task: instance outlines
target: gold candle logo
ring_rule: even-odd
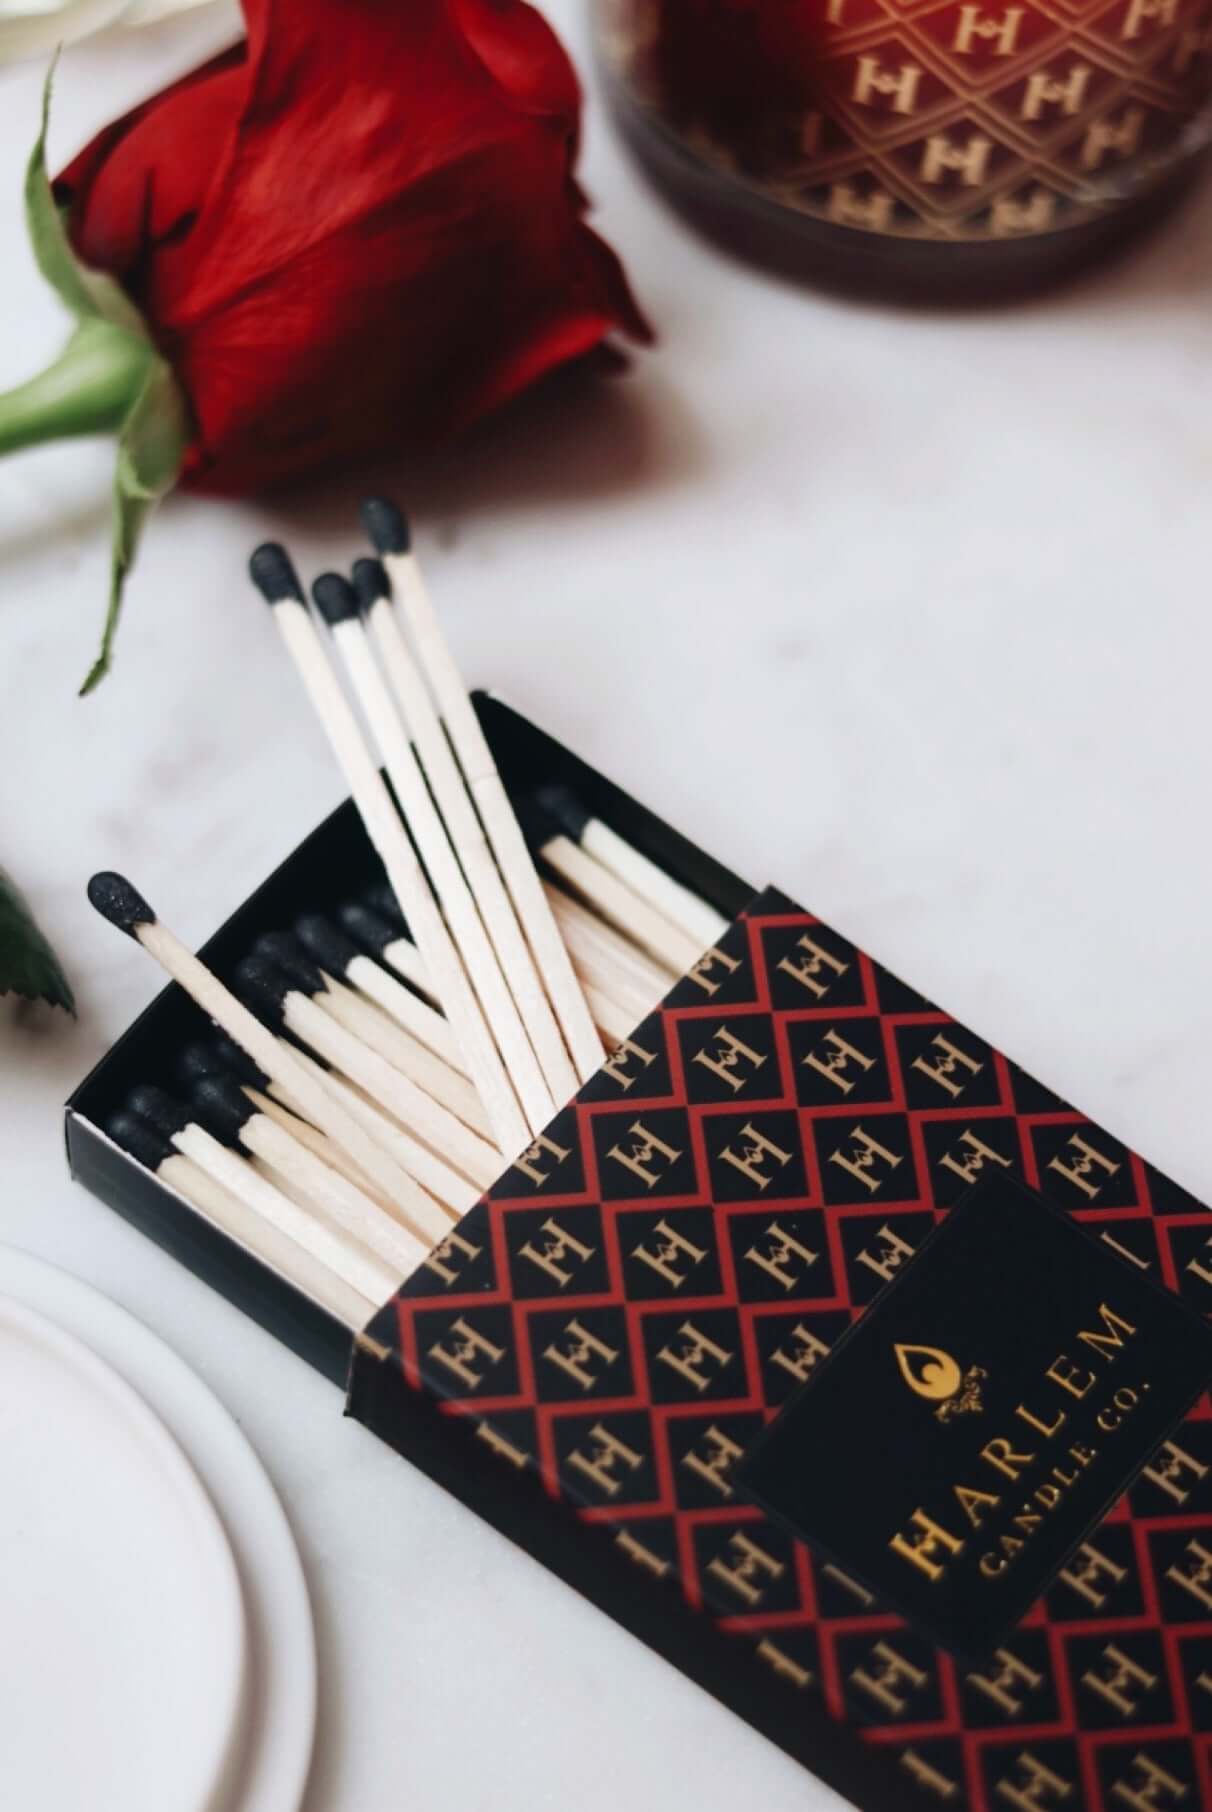
[[[894,1352],[902,1377],[915,1394],[935,1404],[935,1417],[945,1423],[957,1415],[982,1412],[981,1381],[989,1375],[983,1367],[970,1367],[965,1373],[955,1358],[944,1350],[932,1346],[896,1343]]]

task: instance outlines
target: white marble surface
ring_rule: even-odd
[[[642,187],[592,106],[584,174],[662,342],[586,407],[536,406],[406,486],[450,631],[466,665],[749,877],[784,885],[1206,1197],[1212,1197],[1212,954],[1207,816],[1212,350],[1212,191],[1206,189],[1131,262],[1064,295],[1009,313],[905,316],[801,294],[729,264],[691,238]],[[132,586],[115,675],[89,702],[73,696],[93,649],[104,593],[107,456],[84,446],[42,451],[0,467],[0,858],[21,877],[70,965],[82,1008],[76,1028],[46,1014],[0,1026],[0,1236],[75,1269],[168,1337],[229,1404],[261,1451],[292,1515],[315,1594],[323,1668],[323,1722],[307,1812],[650,1809],[734,1812],[737,1790],[770,1812],[834,1803],[781,1756],[354,1426],[327,1385],[66,1178],[59,1103],[158,985],[150,966],[87,909],[83,883],[96,866],[126,868],[189,939],[202,940],[342,792],[242,566],[253,540],[284,531],[307,568],[354,552],[358,476],[276,508],[175,501],[154,524]],[[54,348],[61,326],[22,244],[18,174],[35,126],[39,70],[0,73],[1,384],[18,380]],[[52,135],[55,155],[224,36],[213,15],[72,50],[63,64]],[[552,0],[551,12],[578,52],[586,39],[580,0]]]

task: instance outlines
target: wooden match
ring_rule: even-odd
[[[89,901],[104,918],[135,940],[268,1077],[282,1085],[313,1124],[335,1140],[380,1189],[405,1225],[427,1246],[434,1240],[435,1205],[399,1163],[383,1150],[303,1066],[291,1051],[238,1000],[156,915],[150,905],[125,877],[105,870],[93,876],[88,885]]]
[[[465,1077],[450,1028],[444,1016],[360,947],[352,932],[361,915],[376,921],[369,909],[355,905],[345,910],[355,915],[349,933],[318,914],[305,913],[295,921],[294,932],[310,956],[327,974],[340,979],[381,1008],[398,1026],[452,1070]],[[400,941],[391,927],[378,922],[384,934],[380,952]],[[411,945],[415,958],[413,973],[424,974],[419,955]]]
[[[586,1082],[602,1063],[602,1046],[567,953],[551,915],[530,854],[471,701],[427,595],[404,516],[394,504],[380,497],[362,503],[363,522],[377,553],[384,564],[397,610],[431,690],[440,716],[562,1030],[579,1080]]]
[[[436,904],[419,861],[351,709],[332,670],[318,632],[306,608],[301,587],[286,551],[274,543],[257,548],[250,560],[250,574],[267,602],[350,789],[369,837],[384,866],[468,1063],[468,1070],[486,1105],[502,1155],[510,1159],[529,1141],[528,1127],[470,984]]]
[[[387,771],[404,822],[414,840],[457,949],[497,1045],[506,1074],[515,1089],[531,1134],[537,1133],[553,1117],[557,1105],[542,1070],[493,945],[429,787],[426,776],[377,661],[354,587],[337,573],[324,573],[312,584],[312,596],[342,658],[352,688]]]
[[[591,903],[597,912],[662,964],[681,975],[702,955],[703,947],[612,872],[552,823],[536,798],[526,802],[526,814],[533,827],[534,840],[541,859],[568,887]]]
[[[199,1122],[219,1137],[240,1145],[288,1179],[313,1205],[319,1216],[350,1236],[383,1261],[398,1283],[415,1265],[416,1239],[377,1203],[344,1176],[327,1165],[276,1120],[259,1110],[234,1078],[211,1076],[197,1082],[192,1096]]]
[[[274,962],[335,1021],[385,1059],[439,1105],[448,1109],[487,1141],[491,1141],[491,1131],[483,1104],[469,1080],[426,1049],[379,1007],[330,975],[310,958],[295,935],[281,932],[263,935],[254,945],[253,954]]]
[[[307,1250],[315,1259],[359,1292],[381,1302],[425,1255],[412,1241],[402,1273],[357,1238],[304,1210],[265,1179],[199,1121],[193,1111],[156,1086],[142,1085],[130,1093],[127,1109],[152,1127],[260,1218]]]
[[[319,1260],[302,1244],[287,1235],[179,1151],[151,1125],[126,1111],[112,1116],[104,1128],[113,1141],[228,1238],[233,1239],[281,1279],[310,1298],[352,1332],[362,1329],[380,1302],[365,1295]]]
[[[433,1099],[356,1036],[338,1023],[276,966],[262,958],[252,957],[239,964],[236,981],[271,1023],[275,1023],[301,1041],[327,1065],[351,1081],[415,1134],[421,1149],[442,1156],[471,1180],[486,1188],[499,1172],[501,1159],[495,1148]],[[426,1238],[439,1239],[448,1231],[426,1194],[420,1233]],[[427,1187],[422,1163],[410,1170],[417,1184]],[[318,1085],[326,1100],[334,1099],[326,1080]],[[314,1117],[304,1102],[306,1117]],[[295,1094],[293,1082],[285,1085]]]
[[[634,893],[698,944],[696,955],[715,944],[728,928],[728,920],[689,888],[685,887],[578,802],[569,787],[553,783],[539,788],[536,797],[541,807],[573,842],[630,888]]]
[[[382,561],[363,557],[353,567],[354,591],[410,738],[491,941],[546,1080],[555,1111],[575,1094],[578,1079],[540,976],[446,734],[392,606],[390,581]]]

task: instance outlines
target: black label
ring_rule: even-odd
[[[1000,1179],[970,1192],[783,1410],[742,1463],[739,1483],[754,1500],[942,1646],[977,1660],[999,1645],[1212,1379],[1212,1329],[1170,1294],[1039,1197]]]

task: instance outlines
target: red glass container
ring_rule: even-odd
[[[611,99],[629,141],[678,204],[729,246],[813,278],[889,296],[961,299],[1005,295],[1064,277],[1158,218],[1196,169],[1212,128],[1212,0],[596,0],[597,44]]]

